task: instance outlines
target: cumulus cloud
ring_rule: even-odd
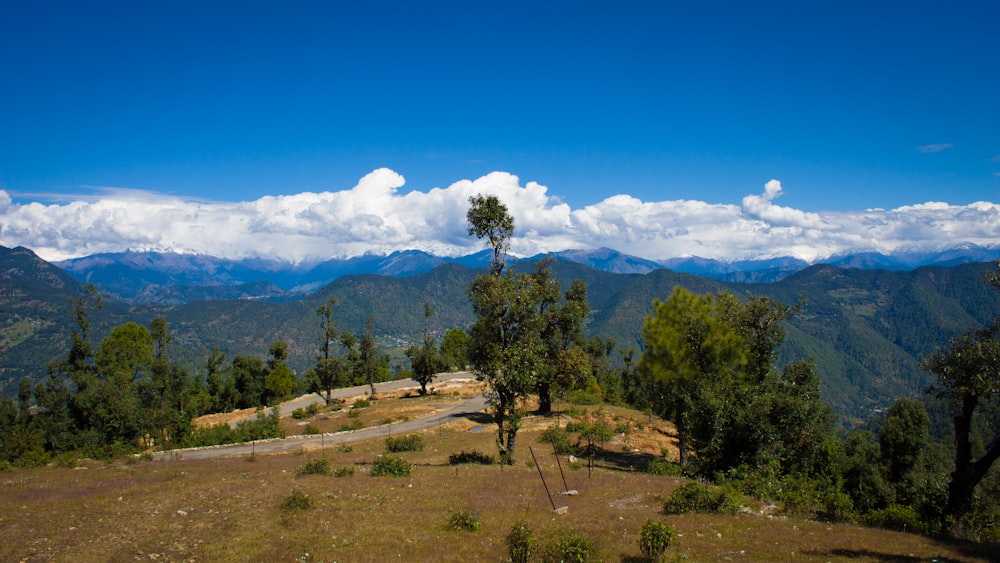
[[[64,203],[14,203],[9,193],[0,189],[0,246],[28,246],[45,259],[56,260],[122,250],[169,250],[230,258],[263,257],[299,262],[414,249],[455,257],[484,249],[483,243],[467,235],[466,213],[469,197],[480,193],[498,196],[508,207],[516,222],[512,253],[523,256],[568,249],[608,247],[656,261],[689,255],[726,260],[792,256],[811,262],[844,252],[942,249],[962,242],[993,246],[1000,237],[1000,205],[983,201],[960,207],[933,201],[890,210],[874,209],[851,212],[808,212],[775,204],[784,190],[779,180],[770,180],[760,193],[745,196],[739,206],[690,200],[644,201],[623,193],[576,210],[549,194],[546,186],[500,171],[472,180],[460,180],[448,186],[399,194],[406,179],[385,167],[364,176],[354,187],[334,191],[263,197],[255,201],[229,202],[198,200],[135,190],[103,188],[93,196]]]

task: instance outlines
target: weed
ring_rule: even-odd
[[[411,471],[411,464],[401,458],[393,456],[379,456],[372,461],[371,476],[382,476],[405,477],[410,475]]]
[[[466,531],[473,532],[479,530],[481,523],[479,516],[464,509],[454,511],[450,512],[449,518],[448,529],[454,531]]]
[[[288,511],[304,511],[312,508],[313,504],[312,499],[301,491],[296,489],[287,497],[281,502],[281,508]]]
[[[415,434],[397,437],[389,437],[385,439],[385,443],[386,451],[391,453],[408,452],[415,452],[423,450],[423,440],[422,436]]]

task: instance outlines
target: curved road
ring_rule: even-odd
[[[221,457],[247,456],[252,453],[268,454],[294,451],[306,445],[334,446],[346,443],[423,430],[480,412],[486,407],[485,398],[480,395],[462,402],[450,408],[421,418],[353,431],[300,436],[249,443],[163,451],[153,453],[153,460],[191,459],[205,459]],[[311,403],[324,401],[314,394],[300,397],[279,405],[279,413],[286,414],[297,408],[303,408]],[[409,379],[376,384],[376,392],[403,389],[416,386]],[[334,390],[334,397],[341,398],[363,394],[370,389],[368,385]],[[435,383],[473,377],[467,371],[450,374],[443,374],[435,379]]]

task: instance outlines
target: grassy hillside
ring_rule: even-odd
[[[450,454],[473,450],[495,454],[491,425],[478,415],[421,433],[424,450],[395,454],[413,465],[409,477],[372,477],[372,463],[386,451],[384,439],[282,455],[224,458],[202,461],[184,459],[116,465],[90,461],[31,469],[14,469],[1,475],[0,526],[6,540],[0,544],[1,560],[104,561],[116,560],[365,561],[501,561],[507,558],[505,539],[515,521],[527,524],[536,536],[536,554],[559,538],[574,535],[589,542],[591,561],[640,561],[639,531],[647,519],[664,522],[677,533],[666,561],[991,561],[995,555],[990,546],[937,540],[909,534],[813,521],[797,515],[775,515],[756,503],[737,515],[705,514],[663,515],[662,500],[685,480],[638,472],[658,440],[671,440],[670,426],[637,412],[609,407],[572,408],[560,404],[562,417],[527,419],[519,441],[519,463],[513,467],[448,464]],[[551,447],[539,443],[540,432],[554,424],[596,416],[603,417],[624,430],[604,446],[607,452],[589,473],[584,463],[554,458]],[[379,416],[394,420],[418,398],[378,400]],[[449,530],[452,516],[465,513],[479,520],[477,531]],[[306,464],[323,459],[341,476],[300,474]],[[568,507],[564,514],[555,514],[539,475],[539,468],[553,494],[568,488],[578,491],[577,496],[554,496],[556,507]],[[290,499],[311,507],[302,509],[288,508]],[[530,463],[529,445],[534,450],[539,466]]]

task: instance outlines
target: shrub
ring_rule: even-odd
[[[567,395],[566,400],[571,403],[577,405],[599,405],[603,403],[603,400],[601,396],[593,391],[588,389],[589,390],[576,390],[570,391]]]
[[[355,472],[355,469],[353,465],[349,465],[337,469],[332,473],[336,477],[346,477],[353,476]]]
[[[479,450],[466,451],[464,450],[459,453],[454,453],[449,455],[449,464],[453,465],[464,464],[470,464],[491,465],[496,463],[496,459],[494,456],[477,451]]]
[[[591,540],[579,532],[573,531],[559,530],[553,534],[541,553],[541,562],[546,563],[569,562],[584,563],[590,560]]]
[[[481,522],[479,516],[466,510],[457,510],[450,513],[449,518],[448,529],[455,531],[468,531],[473,532],[479,530]]]
[[[343,424],[339,426],[337,431],[340,432],[350,431],[363,429],[365,426],[363,422],[359,420],[354,420],[350,422]]]
[[[286,510],[291,511],[304,511],[312,508],[313,506],[311,498],[298,490],[294,490],[291,494],[282,501],[281,507]]]
[[[13,466],[10,461],[4,460],[0,460],[0,473],[8,472],[12,470]]]
[[[570,441],[568,433],[557,425],[549,426],[539,437],[539,443],[545,443],[552,444],[557,455],[569,455],[574,453],[575,449]]]
[[[309,424],[305,427],[304,431],[304,435],[316,435],[320,434],[320,429],[315,426],[311,424]]]
[[[723,487],[718,486],[704,485],[695,482],[691,482],[673,491],[669,498],[664,502],[664,512],[668,514],[678,514],[688,512],[699,512],[733,514],[737,512],[741,503],[737,494]]]
[[[331,468],[329,462],[326,457],[322,457],[308,461],[305,465],[298,468],[297,473],[299,475],[320,475],[327,476],[331,474]]]
[[[647,519],[640,531],[639,545],[641,553],[647,558],[652,561],[658,561],[665,552],[674,537],[674,532],[665,524],[651,519]]]
[[[411,467],[410,463],[398,457],[392,456],[378,456],[372,463],[371,476],[382,476],[405,477],[410,475]]]
[[[297,408],[292,411],[291,415],[294,419],[298,420],[311,417],[318,413],[320,409],[320,403],[313,403],[304,408]]]
[[[861,517],[861,523],[866,526],[915,533],[923,533],[927,531],[927,526],[921,522],[915,509],[910,506],[895,504],[891,504],[885,508],[871,511]]]
[[[367,399],[357,399],[353,404],[352,409],[360,409],[369,407],[371,405],[371,401]]]
[[[531,554],[532,546],[534,540],[531,528],[526,524],[522,522],[515,522],[512,527],[506,538],[506,542],[508,549],[509,560],[513,563],[527,563]]]
[[[391,453],[423,451],[423,440],[422,436],[415,434],[397,437],[388,437],[385,441],[386,451]]]
[[[683,474],[682,466],[678,463],[670,462],[662,458],[654,458],[647,463],[644,469],[644,472],[656,475],[677,477]]]

